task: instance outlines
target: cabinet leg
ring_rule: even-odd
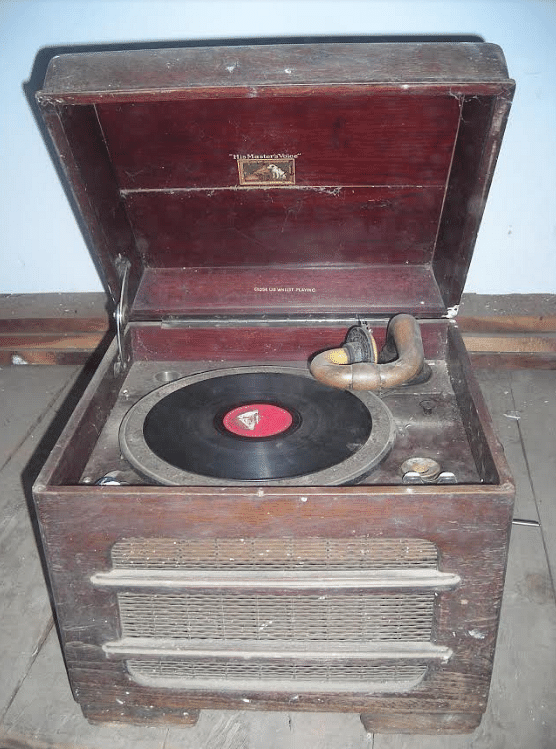
[[[367,733],[434,734],[465,734],[471,732],[480,724],[482,713],[391,713],[387,714],[361,713],[360,718]]]
[[[149,707],[132,705],[119,706],[119,710],[111,707],[81,705],[83,713],[89,723],[96,724],[113,722],[149,726],[192,726],[196,724],[201,710],[195,709],[185,709]]]

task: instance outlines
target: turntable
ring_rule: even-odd
[[[500,49],[492,44],[423,44],[296,44],[151,50],[65,55],[53,59],[37,99],[115,309],[116,336],[34,486],[34,495],[65,660],[74,694],[88,720],[192,724],[202,708],[358,712],[369,732],[471,732],[485,710],[496,640],[514,492],[508,470],[470,366],[455,319],[513,92]]]

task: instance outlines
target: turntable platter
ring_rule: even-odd
[[[317,382],[300,370],[268,367],[252,368],[245,367],[207,372],[177,380],[152,391],[133,406],[124,418],[120,430],[120,447],[125,458],[142,474],[162,484],[173,485],[247,485],[251,484],[332,485],[352,483],[368,474],[389,452],[394,440],[394,423],[389,410],[379,398],[371,393],[352,393],[332,388]]]

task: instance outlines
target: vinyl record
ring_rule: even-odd
[[[174,381],[150,393],[132,407],[124,419],[120,431],[120,446],[124,455],[140,473],[160,483],[172,485],[217,484],[249,484],[332,485],[350,482],[369,472],[389,452],[393,439],[393,420],[386,406],[372,393],[355,394],[323,385],[298,370],[282,368],[237,368],[208,372]]]

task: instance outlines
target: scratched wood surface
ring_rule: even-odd
[[[554,473],[555,373],[544,371],[515,371],[481,370],[478,374],[500,438],[504,446],[518,485],[516,516],[534,520],[541,517],[542,528],[515,526],[512,538],[498,649],[488,710],[479,729],[468,736],[435,736],[365,735],[357,715],[205,711],[194,728],[145,728],[118,725],[90,726],[84,719],[70,692],[42,578],[21,480],[26,484],[46,448],[40,443],[78,371],[72,367],[12,367],[0,369],[0,438],[2,501],[0,561],[3,570],[0,608],[0,745],[4,749],[93,749],[137,747],[143,749],[185,749],[202,746],[208,749],[403,749],[501,749],[526,746],[530,749],[548,749],[556,744],[556,608],[547,559],[556,560],[556,544],[553,502]]]

